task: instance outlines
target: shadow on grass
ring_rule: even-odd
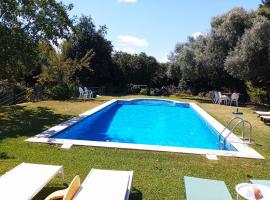
[[[66,120],[73,116],[67,115],[63,115],[54,113],[53,111],[47,108],[42,107],[38,107],[33,109],[28,108],[24,106],[11,106],[9,107],[4,107],[0,108],[0,141],[6,138],[14,138],[23,136],[30,137],[35,135],[45,130],[50,127]]]
[[[201,97],[191,96],[179,96],[180,99],[194,100],[199,102],[200,103],[211,103],[213,102],[209,99]]]
[[[266,122],[264,123],[265,125],[270,127],[270,122]]]
[[[142,195],[141,191],[133,187],[130,194],[130,198],[128,199],[133,200],[142,200],[143,198],[142,199]]]
[[[56,191],[64,189],[68,187],[68,185],[59,186],[61,185],[57,186],[51,187],[46,187],[41,190],[32,200],[39,200],[44,199],[52,193]]]
[[[44,199],[49,195],[54,192],[58,190],[66,189],[69,186],[66,184],[62,185],[64,186],[58,185],[60,186],[47,187],[43,188],[33,199],[33,200],[37,200]],[[134,188],[132,188],[129,199],[132,200],[142,200],[143,198],[142,199],[142,194],[138,189]]]
[[[270,111],[270,107],[266,105],[251,105],[250,108],[255,111],[268,111],[266,112]]]
[[[4,152],[0,152],[0,160],[12,159],[16,159],[15,158],[14,156],[10,156],[6,153]]]

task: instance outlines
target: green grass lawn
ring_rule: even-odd
[[[0,175],[11,169],[22,162],[38,163],[64,166],[66,185],[70,182],[75,175],[80,175],[83,180],[90,170],[92,168],[127,170],[134,170],[134,175],[132,191],[130,199],[151,199],[155,200],[168,199],[185,199],[184,185],[183,176],[191,176],[214,179],[224,180],[234,198],[235,194],[234,188],[236,184],[247,181],[251,178],[270,179],[270,164],[269,160],[270,142],[270,127],[262,123],[253,112],[255,107],[248,107],[240,108],[244,115],[253,125],[253,134],[254,144],[251,146],[264,156],[267,160],[259,160],[221,157],[216,161],[207,160],[204,156],[198,155],[146,151],[118,149],[113,148],[85,147],[74,146],[70,149],[61,149],[59,145],[53,145],[33,143],[23,141],[29,137],[33,136],[57,124],[81,113],[116,97],[110,97],[106,96],[92,101],[46,101],[28,104],[23,106],[7,107],[0,108]],[[231,112],[236,108],[227,106],[211,104],[199,99],[195,100],[187,98],[173,97],[169,98],[184,101],[195,101],[200,106],[222,123],[225,123],[231,116]],[[43,199],[53,191],[65,187],[61,183],[61,178],[56,178],[39,193],[35,199]],[[133,96],[126,96],[118,98],[129,98]]]

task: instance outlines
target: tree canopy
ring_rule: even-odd
[[[81,71],[77,75],[83,84],[88,85],[102,85],[112,81],[113,78],[111,72],[112,74],[113,68],[111,56],[113,49],[111,42],[106,39],[105,37],[107,29],[106,26],[102,26],[97,29],[91,18],[92,17],[82,16],[79,20],[74,27],[74,33],[70,36],[71,48],[67,55],[73,59],[81,59],[85,55],[87,51],[91,50],[96,54],[92,60],[92,71],[86,69]]]
[[[251,80],[260,83],[266,84],[270,79],[270,21],[263,17],[259,17],[255,19],[254,24],[251,28],[247,30],[241,39],[236,46],[234,50],[230,52],[230,54],[227,58],[225,63],[225,67],[228,72],[233,76],[245,80]]]
[[[161,85],[163,84],[159,82],[166,80],[166,71],[167,71],[166,67],[159,64],[155,58],[151,56],[148,56],[144,53],[137,54],[133,55],[127,53],[121,52],[116,52],[113,57],[114,64],[119,68],[119,69],[122,84],[130,84],[130,83],[142,85],[142,84],[150,86],[153,86]]]
[[[37,47],[39,42],[52,42],[56,44],[58,39],[67,36],[72,26],[72,20],[69,19],[67,11],[71,9],[72,5],[65,6],[61,3],[59,3],[55,0],[40,0],[32,1],[10,0],[2,0],[0,3],[0,63],[1,67],[0,72],[0,79],[12,79],[15,81],[19,79],[22,75],[31,73],[36,64],[38,57]]]
[[[61,98],[65,97],[62,91],[70,91],[70,85],[99,86],[116,87],[124,89],[126,85],[131,83],[153,87],[161,87],[171,84],[177,85],[183,90],[188,90],[195,94],[205,91],[224,88],[246,92],[246,87],[255,86],[264,91],[268,88],[268,95],[270,91],[270,0],[263,0],[256,11],[248,11],[242,8],[235,8],[221,15],[212,18],[210,31],[195,38],[190,36],[185,43],[177,43],[174,51],[170,54],[168,63],[164,64],[159,63],[155,58],[144,53],[130,54],[123,52],[115,52],[112,43],[106,38],[107,30],[106,25],[97,27],[90,16],[82,16],[75,21],[68,16],[68,11],[72,9],[72,5],[66,5],[56,0],[39,0],[33,1],[11,0],[1,0],[0,5],[0,81],[4,80],[11,83],[27,83],[33,86],[35,82],[39,82],[46,90],[52,90],[53,95]],[[267,98],[270,102],[270,94]]]

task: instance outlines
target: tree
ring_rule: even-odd
[[[80,85],[80,81],[78,77],[76,77],[76,73],[82,70],[86,69],[91,70],[91,60],[93,59],[94,55],[93,51],[88,51],[80,60],[65,57],[67,52],[70,47],[70,43],[66,40],[61,47],[62,47],[60,51],[56,51],[52,46],[42,42],[39,46],[40,50],[40,56],[42,60],[42,70],[41,74],[37,76],[38,80],[45,92],[43,93],[49,95],[50,98],[61,100],[68,99],[72,97],[77,96],[78,86]],[[41,88],[40,85],[36,87]]]
[[[76,76],[76,72],[85,69],[91,70],[90,65],[91,61],[95,55],[92,50],[88,51],[80,60],[68,58],[66,57],[66,53],[70,47],[68,40],[63,43],[60,53],[56,52],[54,48],[46,44],[40,44],[40,48],[43,53],[42,57],[46,57],[46,62],[42,62],[44,63],[42,67],[42,73],[38,77],[39,82],[43,85],[50,87],[57,85],[73,84],[76,83],[80,84],[80,80],[78,80]]]
[[[222,87],[227,87],[236,89],[235,87],[239,86],[239,82],[230,75],[224,70],[224,65],[226,58],[231,50],[233,50],[237,43],[244,33],[246,29],[252,25],[252,20],[253,14],[248,12],[241,8],[236,8],[221,16],[214,17],[211,23],[212,28],[210,33],[205,42],[206,46],[203,48],[203,53],[201,57],[201,62],[202,62],[206,72],[207,72],[210,83],[213,89],[219,89]]]
[[[165,73],[162,69],[161,65],[157,62],[155,58],[151,56],[148,56],[144,53],[137,54],[133,55],[123,52],[116,52],[113,57],[114,64],[118,67],[121,73],[122,81],[124,85],[132,83],[142,85],[142,84],[147,85],[150,87],[153,86],[160,84],[159,81],[164,78],[164,73]]]
[[[270,7],[270,0],[261,0],[262,4],[260,4],[260,8],[265,7]]]
[[[205,91],[213,89],[220,89],[224,87],[236,89],[238,87],[242,88],[243,82],[240,81],[231,76],[224,68],[224,63],[230,51],[233,50],[237,43],[244,33],[246,29],[252,26],[253,13],[250,13],[241,8],[235,8],[221,16],[213,17],[211,24],[211,29],[210,33],[201,36],[197,38],[189,38],[187,43],[177,45],[174,53],[170,57],[171,64],[170,73],[172,79],[178,79],[180,86],[184,89],[189,89],[194,93],[205,90]]]
[[[113,66],[111,58],[111,54],[113,49],[110,41],[105,38],[107,27],[102,25],[99,29],[96,29],[91,17],[82,16],[77,23],[74,28],[74,32],[70,38],[71,44],[71,48],[68,54],[69,57],[73,59],[81,59],[85,55],[87,51],[92,50],[96,54],[91,63],[92,71],[85,68],[85,69],[77,73],[77,75],[80,79],[84,85],[103,85],[107,83],[111,83],[114,77],[112,77]]]
[[[72,5],[65,6],[61,3],[59,3],[55,0],[35,0],[37,1],[2,0],[0,3],[0,63],[1,67],[0,72],[0,79],[7,79],[15,81],[19,81],[21,77],[32,72],[33,68],[35,68],[37,60],[37,47],[39,42],[45,42],[49,43],[51,41],[56,44],[58,38],[66,37],[72,25],[72,21],[69,18],[67,12],[68,10],[72,9]]]
[[[248,29],[245,33],[242,38],[238,43],[234,50],[229,55],[226,60],[225,65],[225,69],[233,76],[240,79],[245,80],[250,80],[262,86],[270,85],[270,25],[270,21],[263,17],[258,17],[254,22],[252,28]]]
[[[264,16],[269,20],[270,18],[270,0],[262,0],[262,4],[260,4],[260,6],[257,12],[259,13],[257,14]]]

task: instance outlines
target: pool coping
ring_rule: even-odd
[[[187,102],[182,102],[174,100],[167,99],[147,98],[134,98],[130,99],[113,99],[105,103],[100,105],[66,121],[47,130],[33,137],[26,139],[26,141],[33,142],[45,143],[56,144],[67,144],[88,146],[101,147],[105,147],[118,148],[140,150],[160,151],[165,152],[186,153],[190,154],[213,155],[229,157],[249,158],[258,159],[266,159],[247,144],[241,139],[232,132],[227,139],[227,140],[237,151],[214,150],[195,148],[176,147],[166,146],[153,145],[133,144],[128,143],[108,142],[89,141],[83,140],[59,139],[53,138],[49,138],[58,133],[68,127],[99,111],[104,108],[118,101],[122,101],[141,100],[145,99],[160,100],[168,101],[176,103],[187,103],[200,114],[200,116],[204,119],[220,134],[225,127],[224,126],[195,103]],[[221,135],[224,137],[228,136],[229,131],[227,128]]]

